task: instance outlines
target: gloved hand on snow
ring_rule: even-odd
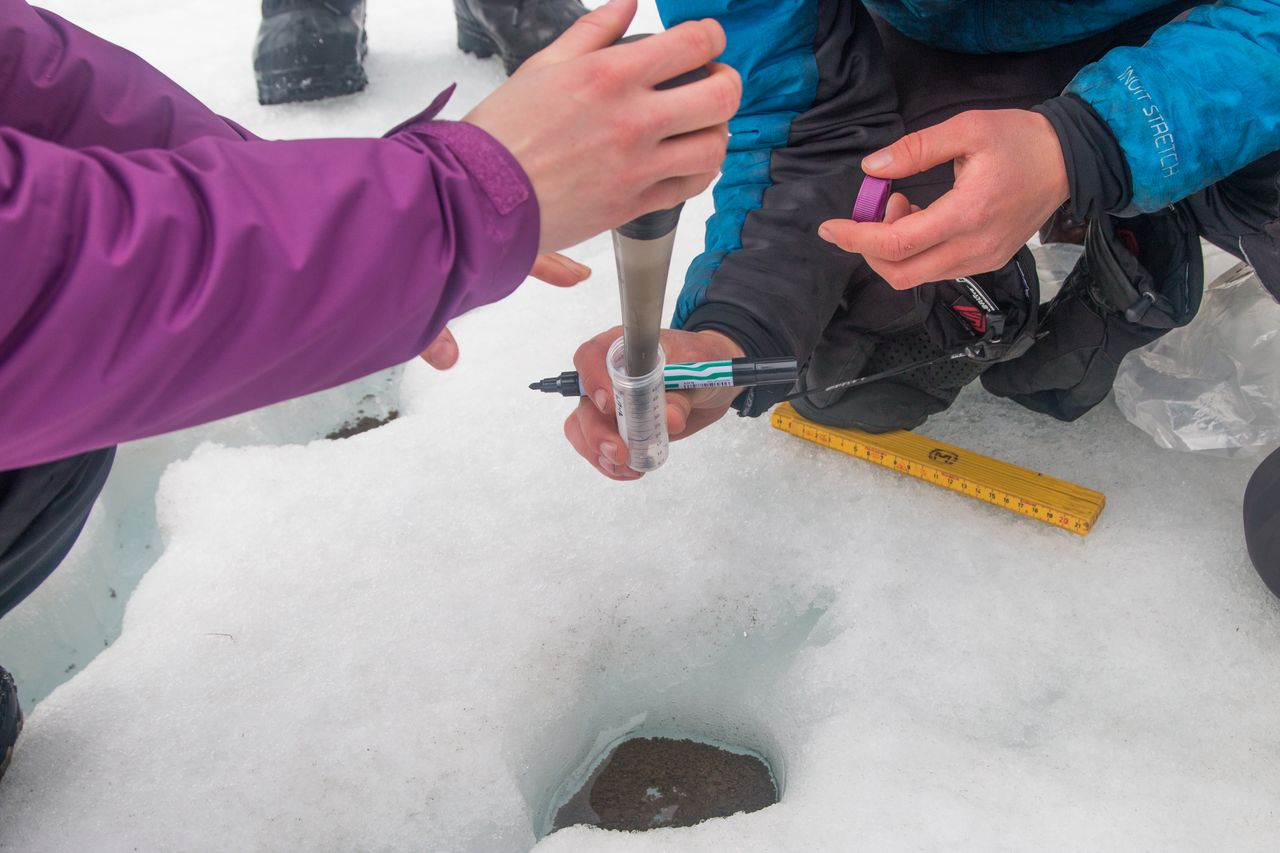
[[[1110,391],[1123,356],[1191,320],[1198,310],[1203,290],[1203,269],[1198,232],[1181,204],[1157,212],[1124,219],[1101,215],[1088,224],[1084,254],[1044,313],[1037,342],[1025,355],[992,368],[982,378],[984,387],[993,394],[1010,398],[1030,409],[1067,421],[1075,420],[1102,401]]]

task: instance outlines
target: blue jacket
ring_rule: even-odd
[[[1280,0],[1223,0],[1161,27],[1145,46],[1114,49],[1079,72],[1067,88],[1095,110],[1117,138],[1132,177],[1132,194],[1127,212],[1151,211],[1193,194],[1280,147]],[[773,183],[768,167],[772,151],[788,144],[793,121],[813,105],[822,81],[814,45],[819,26],[819,7],[833,0],[658,0],[666,25],[712,16],[724,24],[729,41],[723,60],[737,69],[745,82],[742,108],[731,124],[730,154],[715,193],[717,212],[708,223],[707,252],[693,263],[674,321],[678,327],[704,299],[708,283],[727,255],[742,249],[742,227]],[[1027,52],[1074,41],[1103,32],[1167,3],[1163,0],[868,0],[864,4],[906,36],[934,47],[969,53]]]
[[[1152,211],[1208,186],[1263,155],[1280,148],[1280,0],[1225,0],[1193,10],[1186,19],[1161,27],[1144,47],[1116,48],[1080,72],[1067,88],[1090,104],[1107,123],[1123,149],[1133,180],[1132,211]],[[1078,40],[1114,27],[1139,14],[1166,5],[1160,0],[869,0],[866,5],[906,35],[930,45],[967,53],[1026,52]]]

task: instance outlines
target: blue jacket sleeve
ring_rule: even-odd
[[[1079,72],[1067,89],[1091,105],[1112,130],[1122,149],[1132,177],[1132,198],[1128,213],[1152,211],[1215,183],[1280,146],[1280,0],[1225,0],[1194,9],[1186,17],[1160,28],[1143,47],[1116,48]]]

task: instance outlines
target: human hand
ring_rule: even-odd
[[[628,467],[628,450],[619,433],[612,386],[606,365],[606,356],[610,347],[622,333],[621,327],[615,327],[585,342],[575,354],[574,363],[586,396],[581,398],[578,407],[565,421],[564,432],[574,449],[605,476],[615,480],[634,480],[644,475]],[[667,392],[665,396],[669,437],[672,441],[684,438],[719,420],[742,389],[730,387]],[[691,332],[663,329],[660,340],[668,364],[742,358],[746,354],[737,343],[725,335],[714,331]]]
[[[589,268],[563,255],[556,253],[548,253],[537,256],[529,275],[535,278],[558,287],[569,287],[577,284],[589,277],[592,272]],[[447,326],[420,356],[436,370],[448,370],[456,364],[459,356],[457,341]]]
[[[939,124],[908,135],[862,161],[863,172],[876,177],[896,179],[911,176],[939,164],[954,160],[955,186],[925,210],[910,204],[900,193],[892,195],[883,223],[861,223],[850,220],[830,220],[821,225],[818,234],[846,251],[863,255],[871,267],[895,289],[906,289],[930,282],[990,271],[1001,268],[1069,196],[1065,163],[1056,131],[1044,116],[1028,110],[968,111]]]
[[[580,19],[556,41],[524,63],[517,72],[464,118],[501,142],[519,162],[534,187],[541,213],[541,248],[545,251],[567,247],[649,212],[669,208],[704,190],[717,174],[727,146],[727,121],[736,112],[741,92],[739,77],[729,66],[711,64],[708,78],[660,92],[654,86],[707,64],[724,50],[726,36],[714,20],[688,22],[646,39],[614,46],[634,16],[637,0],[614,0]]]

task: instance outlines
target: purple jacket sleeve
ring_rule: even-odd
[[[203,137],[251,138],[251,134],[219,116],[138,56],[72,25],[52,13],[29,6],[24,0],[0,0],[0,124],[69,147],[101,146],[116,151],[175,147]]]
[[[526,276],[540,232],[536,201],[521,168],[497,142],[470,125],[430,121],[444,99],[385,139],[263,142],[221,117],[134,55],[21,0],[0,0],[0,471],[218,418],[343,382],[410,358],[426,345],[450,317],[508,294]]]
[[[423,349],[451,317],[509,294],[525,277],[536,254],[540,232],[536,198],[519,164],[500,144],[471,124],[427,121],[431,111],[383,140],[242,141],[207,136],[174,149],[117,153],[101,148],[69,148],[0,126],[0,470],[29,465],[107,445],[185,427],[325,388],[407,360]]]

